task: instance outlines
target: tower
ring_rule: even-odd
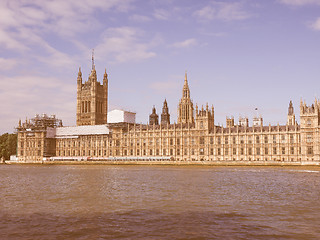
[[[163,104],[162,112],[161,117],[161,125],[169,125],[170,123],[170,116],[167,103],[166,98]]]
[[[288,109],[287,124],[289,126],[294,126],[296,123],[294,111],[293,105],[292,101],[290,101]]]
[[[149,116],[149,124],[152,125],[158,125],[159,123],[158,118],[158,114],[156,114],[156,110],[155,106],[153,106],[152,111],[152,112]]]
[[[183,94],[181,99],[180,100],[178,108],[178,123],[189,123],[193,124],[194,123],[194,119],[193,110],[194,112],[193,104],[190,98],[190,92],[187,79],[187,73],[185,73],[185,79],[182,94]]]
[[[316,98],[315,101],[311,106],[307,106],[306,103],[301,101],[300,106],[300,127],[301,149],[302,161],[320,161],[320,155],[319,137],[320,121],[320,103]]]
[[[196,128],[201,129],[210,130],[214,128],[214,107],[212,106],[210,111],[209,108],[208,104],[207,102],[205,110],[203,106],[202,107],[199,111],[198,108],[198,106],[196,106],[196,110],[195,112],[196,118],[195,123],[196,121]]]
[[[87,81],[84,83],[82,83],[82,75],[81,68],[79,68],[78,76],[77,81],[77,125],[92,125],[107,124],[108,99],[108,76],[105,69],[103,80],[103,84],[97,81],[97,76],[95,67],[94,62],[94,55],[92,52],[92,69]]]

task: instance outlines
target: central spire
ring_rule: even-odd
[[[182,92],[182,97],[180,100],[178,112],[178,123],[194,123],[193,110],[194,112],[192,101],[190,97],[190,90],[188,85],[187,76],[187,70],[185,73],[185,77],[184,84]]]
[[[92,49],[92,70],[96,69],[95,68],[94,61],[94,49]]]

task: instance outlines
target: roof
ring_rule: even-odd
[[[60,138],[70,136],[90,135],[104,135],[109,134],[109,129],[107,125],[87,125],[85,126],[64,127],[60,127],[56,128],[55,136],[58,138]]]

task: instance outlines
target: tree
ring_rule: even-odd
[[[16,154],[17,144],[17,134],[10,134],[6,133],[0,136],[0,159],[5,158],[3,159],[8,160],[10,157],[10,155],[14,155]]]

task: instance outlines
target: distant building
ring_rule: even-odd
[[[88,82],[82,84],[81,70],[78,75],[77,108],[77,127],[62,127],[62,122],[53,116],[38,116],[24,123],[19,122],[17,129],[18,135],[18,145],[17,156],[19,162],[40,162],[45,159],[56,160],[124,161],[164,161],[195,162],[199,161],[212,162],[240,162],[257,161],[269,164],[276,162],[291,162],[301,164],[308,162],[320,163],[320,103],[317,99],[310,107],[301,101],[300,106],[300,124],[296,123],[292,100],[289,105],[286,125],[264,126],[262,117],[253,118],[253,125],[249,126],[248,118],[239,117],[239,124],[235,124],[234,117],[226,118],[226,127],[216,125],[213,106],[209,108],[208,104],[204,107],[194,109],[186,74],[182,91],[182,96],[179,102],[177,123],[170,123],[170,116],[167,101],[164,101],[161,116],[161,122],[154,106],[149,117],[149,124],[135,124],[135,113],[121,110],[114,110],[107,113],[108,94],[107,96],[108,80],[105,72],[103,85],[97,84],[94,62]]]

